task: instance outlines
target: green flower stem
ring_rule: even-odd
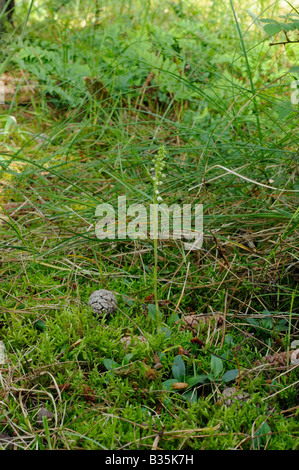
[[[158,202],[162,200],[159,194],[159,187],[162,183],[162,179],[165,175],[163,174],[163,170],[165,166],[165,162],[164,160],[166,156],[165,147],[160,147],[156,156],[153,161],[154,165],[154,175],[152,178],[153,182],[153,186],[154,218],[154,273],[153,277],[154,289],[154,295],[156,312],[156,316],[157,332],[160,333],[161,329],[161,323],[159,307],[158,300],[157,278],[158,262],[158,215],[157,206]]]
[[[160,333],[161,329],[160,315],[159,308],[158,300],[157,279],[158,257],[158,252],[157,225],[155,222],[154,230],[154,276],[153,280],[154,284],[154,295],[156,311],[157,332]],[[157,220],[157,209],[155,205],[155,212],[154,217],[155,215],[155,221]]]

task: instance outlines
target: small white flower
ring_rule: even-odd
[[[158,203],[159,202],[163,200],[161,196],[158,196],[157,199]]]

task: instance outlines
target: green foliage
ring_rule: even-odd
[[[263,422],[262,424],[254,434],[253,445],[253,449],[255,450],[259,450],[263,448],[264,448],[265,444],[266,444],[268,435],[271,433],[271,429],[267,423]]]
[[[177,381],[182,382],[184,381],[185,371],[185,365],[181,355],[176,355],[178,356],[175,356],[172,367],[172,372],[174,377]]]
[[[275,7],[253,15],[242,1],[232,1],[230,10],[220,2],[204,5],[191,1],[157,2],[121,2],[110,0],[96,13],[96,2],[35,1],[27,23],[28,2],[21,2],[16,11],[16,29],[10,38],[3,37],[2,70],[13,91],[6,97],[1,112],[2,132],[0,136],[1,194],[0,338],[7,351],[9,363],[1,364],[2,406],[1,432],[11,435],[20,449],[149,449],[159,435],[159,450],[198,449],[296,449],[298,437],[298,368],[277,369],[276,364],[263,363],[268,353],[288,351],[298,331],[296,262],[297,190],[297,107],[291,101],[291,84],[296,78],[296,49],[269,47],[268,34],[275,23],[256,20],[265,15],[278,18],[279,40],[289,34],[293,40],[294,10],[280,20]],[[127,204],[152,202],[153,185],[148,171],[161,146],[165,145],[167,172],[157,195],[167,204],[204,203],[204,243],[201,251],[186,253],[181,240],[159,240],[155,247],[151,240],[98,240],[94,233],[96,206],[103,201],[115,205],[118,196],[126,194]],[[98,320],[88,308],[89,293],[100,287],[116,292],[119,309],[113,315]],[[53,413],[55,417],[38,424],[37,416],[41,405]],[[202,318],[195,326],[185,324],[186,315],[195,313]],[[236,389],[233,400],[224,399],[226,388]],[[26,99],[24,90],[29,82],[34,92]],[[153,291],[153,272],[156,276],[156,297]],[[252,18],[260,26],[265,30],[252,27]],[[159,303],[159,318],[153,299]]]
[[[285,21],[278,21],[274,19],[264,18],[259,20],[265,24],[264,31],[270,36],[274,35],[282,31],[287,33],[291,31],[295,31],[299,29],[299,14],[291,13],[286,15],[280,15],[280,18]]]
[[[76,108],[82,103],[86,95],[86,91],[83,80],[84,76],[90,75],[90,67],[79,59],[71,62],[68,49],[65,50],[57,45],[45,41],[41,42],[39,41],[35,44],[31,42],[27,45],[25,45],[18,51],[14,57],[14,63],[21,69],[25,70],[33,77],[37,79],[40,85],[40,96],[47,95],[51,96],[50,101],[57,106],[68,106],[71,108]]]
[[[211,371],[214,377],[216,378],[220,375],[223,370],[223,361],[218,357],[212,354],[211,357]]]

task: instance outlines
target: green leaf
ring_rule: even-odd
[[[122,297],[121,295],[122,299],[128,306],[133,307],[136,303],[137,302],[129,298],[127,298],[127,296],[122,295]]]
[[[157,322],[157,315],[156,306],[153,304],[149,304],[148,307],[148,311],[149,315],[153,321]],[[159,309],[158,308],[158,312],[160,320],[162,319],[162,315]]]
[[[172,370],[174,378],[179,382],[184,380],[185,372],[185,365],[181,355],[177,355],[176,357],[175,355],[174,361],[172,366]]]
[[[224,339],[225,343],[233,347],[235,346],[234,338],[231,336],[233,335],[227,334]]]
[[[274,329],[277,332],[283,332],[288,331],[288,324],[286,320],[284,319],[281,320],[280,319]]]
[[[253,318],[248,318],[247,321],[248,323],[254,326],[259,327],[260,327],[260,325],[258,321],[259,320],[257,320]]]
[[[197,403],[197,391],[195,390],[190,390],[183,394],[183,398],[187,400],[190,403]]]
[[[38,445],[38,449],[36,450],[45,450],[45,448],[40,437],[39,438],[38,434],[36,434],[36,440]]]
[[[225,382],[229,382],[235,379],[239,374],[239,370],[237,369],[233,369],[228,371],[223,374],[222,379]]]
[[[293,22],[289,23],[280,23],[281,27],[284,31],[292,31],[296,29],[296,24]]]
[[[45,331],[47,326],[45,322],[41,320],[38,320],[34,323],[34,327],[39,330],[41,331]]]
[[[209,381],[213,381],[215,377],[214,376],[213,374],[207,374],[207,378]]]
[[[266,310],[262,312],[263,318],[261,322],[262,327],[266,329],[271,329],[273,325],[272,324],[272,320],[271,313],[267,310]]]
[[[165,334],[165,338],[168,339],[171,335],[171,331],[167,326],[163,326],[161,329],[161,332]]]
[[[298,73],[299,75],[299,66],[292,66],[289,70],[290,73]]]
[[[211,357],[211,370],[214,377],[214,378],[218,377],[221,373],[223,369],[223,361],[218,357],[212,354]]]
[[[125,355],[122,362],[122,365],[127,365],[134,355],[133,353],[129,353]]]
[[[278,24],[278,21],[274,19],[268,18],[264,18],[259,20],[264,23],[274,24]]]
[[[264,31],[270,36],[276,34],[282,30],[282,28],[280,24],[278,23],[276,24],[266,24],[264,27]]]
[[[207,374],[199,374],[201,375],[197,375],[190,378],[186,379],[187,384],[188,382],[189,387],[192,387],[198,384],[199,383],[203,384],[207,382],[208,381],[208,377]]]
[[[70,348],[69,344],[64,344],[60,349],[59,354],[60,352],[60,356],[63,352],[63,354],[68,353]]]
[[[121,366],[112,359],[110,359],[106,358],[105,360],[104,358],[104,362],[103,360],[105,366],[107,370],[110,370],[116,367],[117,367]]]
[[[277,108],[278,114],[279,119],[281,120],[287,118],[293,110],[293,108],[291,102],[287,101],[283,101]]]
[[[253,445],[254,449],[259,449],[261,445],[265,443],[267,439],[267,434],[271,433],[271,429],[267,423],[265,421],[259,428],[254,435],[255,437],[255,439],[253,439]]]

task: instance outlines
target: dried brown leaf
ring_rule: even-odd
[[[217,326],[222,324],[222,315],[218,313],[217,314],[211,315],[196,314],[188,315],[184,315],[181,320],[176,321],[176,324],[179,324],[182,320],[182,330],[188,329],[196,333],[199,327],[202,326],[207,326],[211,322],[215,322]]]
[[[180,382],[176,382],[178,383],[173,383],[172,388],[174,390],[183,390],[187,388],[189,386],[188,383]]]
[[[159,369],[163,367],[163,365],[161,363],[159,356],[156,354],[154,354],[153,359],[154,357],[155,364],[154,369]]]
[[[179,346],[178,350],[178,354],[181,355],[190,356],[190,351],[186,349],[181,346]]]
[[[89,385],[85,385],[84,387],[83,385],[83,391],[84,391],[83,395],[86,400],[86,401],[91,402],[96,402],[97,400],[96,394],[95,393]]]
[[[191,343],[193,344],[197,344],[199,347],[200,348],[204,347],[205,345],[205,343],[197,337],[195,337],[191,339]]]
[[[157,378],[157,373],[156,371],[145,364],[145,378],[148,380],[155,380],[153,379]]]
[[[41,407],[39,410],[37,420],[38,423],[41,424],[43,423],[43,417],[46,417],[48,421],[48,419],[52,419],[54,417],[54,413],[53,413],[46,408],[45,407]]]

